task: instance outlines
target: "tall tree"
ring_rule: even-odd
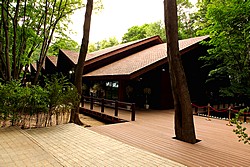
[[[71,1],[63,0],[55,0],[51,1],[49,0],[45,0],[44,4],[43,2],[44,9],[45,15],[44,13],[44,18],[42,21],[42,25],[43,29],[42,32],[43,39],[41,47],[36,75],[35,76],[34,81],[35,85],[38,81],[38,78],[46,57],[49,47],[51,43],[52,39],[57,27],[60,26],[59,22],[64,19],[67,18],[67,14],[69,13],[73,13],[71,6],[72,5],[73,6],[75,2],[73,0],[73,3],[71,4]]]
[[[42,65],[49,46],[52,40],[54,33],[59,33],[66,29],[67,29],[67,24],[69,20],[68,16],[78,9],[82,7],[81,0],[40,0],[42,1],[34,0],[2,0],[0,6],[1,7],[0,14],[0,34],[1,38],[0,39],[0,78],[5,80],[18,79],[20,78],[23,67],[26,65],[26,69],[28,69],[28,65],[33,59],[34,53],[38,53],[37,58],[39,61],[38,72],[36,78],[37,78]]]
[[[175,134],[177,139],[190,143],[196,143],[196,138],[195,131],[193,119],[193,113],[187,84],[184,70],[183,68],[179,51],[178,40],[178,28],[177,9],[176,0],[164,0],[164,7],[165,23],[167,42],[167,52],[169,65],[169,69],[171,81],[173,98],[174,99],[175,119]]]
[[[82,77],[85,61],[88,49],[89,37],[90,28],[92,11],[93,9],[93,0],[87,0],[87,2],[85,14],[85,18],[83,28],[83,36],[80,51],[78,60],[75,71],[75,81],[74,83],[78,91],[78,93],[81,97],[82,93]],[[81,125],[82,123],[79,118],[79,108],[78,106],[76,110],[72,110],[70,120],[70,122],[73,122],[77,124]]]

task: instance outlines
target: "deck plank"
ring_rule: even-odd
[[[206,121],[204,117],[198,116],[194,116],[195,127],[197,139],[202,140],[195,144],[189,144],[172,138],[174,135],[174,114],[173,110],[140,110],[136,112],[136,121],[117,124],[103,125],[105,126],[90,127],[89,129],[98,133],[108,136],[125,143],[151,152],[161,156],[188,166],[250,166],[250,146],[238,141],[237,137],[233,132],[234,126],[227,126],[228,121],[217,119],[211,119],[211,121]],[[130,116],[130,112],[126,111],[119,111],[119,116],[120,118],[129,120]],[[113,109],[105,109],[106,114],[113,114]],[[248,129],[248,133],[250,128],[250,124],[244,124]],[[99,110],[97,106],[95,110]]]

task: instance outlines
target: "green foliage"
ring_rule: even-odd
[[[12,79],[20,79],[22,69],[25,65],[30,63],[34,60],[39,60],[39,62],[43,62],[44,56],[45,58],[49,46],[53,38],[54,33],[55,33],[62,38],[63,33],[68,30],[68,24],[70,20],[69,16],[76,10],[80,8],[85,7],[81,0],[44,0],[40,1],[36,0],[22,1],[12,0],[14,1],[3,1],[0,6],[0,25],[1,29],[0,34],[1,38],[0,39],[0,78],[9,81]]]
[[[80,48],[79,44],[75,41],[66,36],[67,37],[60,37],[56,38],[55,42],[53,42],[53,43],[49,48],[48,53],[49,57],[51,54],[52,56],[54,55],[58,55],[59,51],[59,49],[63,49],[79,52]]]
[[[164,25],[161,21],[156,21],[158,22],[154,22],[147,25],[146,30],[146,37],[150,37],[152,36],[159,35],[164,42],[166,42],[166,35]]]
[[[39,113],[47,113],[48,111],[48,105],[50,100],[48,95],[49,93],[48,91],[39,86],[33,86],[31,87],[23,87],[22,89],[26,90],[27,94],[26,92],[27,99],[24,99],[24,102],[27,103],[24,109],[24,112],[29,115],[33,115]]]
[[[22,96],[20,93],[21,92],[19,88],[20,86],[19,82],[13,81],[5,85],[1,85],[0,94],[0,113],[1,119],[5,120],[5,121],[9,119],[9,115],[12,114],[12,121],[14,120],[16,116],[16,112],[19,107],[20,109],[19,100],[20,100]]]
[[[35,113],[41,112],[45,112],[47,111],[48,101],[47,95],[48,93],[39,86],[26,87],[22,87],[20,83],[14,80],[4,85],[1,85],[0,93],[1,97],[0,99],[1,103],[0,110],[0,118],[1,118],[6,121],[6,120],[11,119],[11,121],[13,125],[20,119],[22,114],[32,115]]]
[[[122,43],[126,43],[132,41],[138,40],[141,39],[146,38],[146,28],[148,25],[149,24],[144,24],[141,26],[133,26],[127,30],[129,31],[123,35],[122,39]]]
[[[163,42],[166,42],[166,36],[164,24],[160,21],[156,21],[158,22],[148,23],[144,24],[140,26],[136,25],[129,28],[122,38],[122,43],[138,40],[149,37],[157,35],[159,35]],[[179,39],[183,39],[190,38],[196,36],[196,32],[194,18],[194,14],[187,11],[189,10],[193,7],[189,0],[177,0],[178,21],[178,31]]]
[[[196,5],[197,9],[198,7],[198,11],[193,14],[192,19],[193,21],[194,19],[194,21],[193,25],[195,30],[198,36],[199,35],[204,35],[204,32],[200,31],[201,30],[202,30],[207,27],[208,27],[209,23],[208,24],[208,19],[206,17],[208,6],[210,3],[211,5],[211,0],[198,0],[197,4]],[[207,35],[206,33],[205,35]]]
[[[193,7],[192,3],[188,0],[177,0],[177,5],[178,23],[178,38],[180,39],[184,39],[194,37],[196,35],[196,31],[194,25],[194,14],[192,13],[190,13],[190,9]]]
[[[50,114],[47,116],[51,117],[56,111],[62,111],[58,108],[63,108],[63,112],[68,111],[71,109],[76,107],[79,103],[80,98],[75,87],[67,80],[63,77],[59,78],[53,76],[51,80],[46,79],[46,85],[45,89],[40,86],[36,85],[28,87],[21,86],[20,82],[14,80],[9,82],[5,84],[0,84],[0,121],[7,121],[11,119],[12,125],[17,125],[19,121],[24,121],[26,115],[30,116],[41,114]]]
[[[202,33],[210,35],[211,40],[207,44],[211,46],[212,49],[209,50],[209,55],[202,58],[204,60],[209,64],[216,64],[215,68],[210,72],[210,76],[212,77],[221,73],[227,76],[230,81],[231,86],[221,90],[224,94],[233,95],[239,94],[244,95],[250,95],[250,65],[250,55],[249,51],[250,45],[250,37],[249,33],[250,25],[249,18],[250,20],[250,1],[238,0],[213,0],[208,3],[206,17],[206,28],[203,29]]]
[[[51,79],[46,78],[46,84],[45,88],[48,92],[49,104],[49,108],[53,110],[58,106],[63,105],[70,106],[68,107],[72,108],[76,107],[76,104],[78,104],[80,99],[79,95],[77,93],[75,86],[70,82],[63,76],[59,78],[53,75]]]
[[[237,113],[234,119],[232,119],[232,123],[235,123],[236,125],[236,129],[233,130],[239,139],[238,141],[241,142],[241,141],[245,144],[250,144],[250,138],[246,132],[246,128],[242,126],[242,121],[239,121],[239,117],[245,112],[249,112],[249,107],[242,109],[238,112],[240,113]]]
[[[117,41],[116,37],[110,37],[108,40],[106,39],[103,40],[95,43],[93,44],[89,44],[88,48],[88,52],[92,52],[103,49],[110,47],[115,46],[119,44],[118,39]]]
[[[157,22],[146,24],[144,24],[140,26],[133,26],[127,30],[129,31],[123,35],[122,39],[122,43],[124,43],[141,39],[157,35],[159,35],[163,41],[166,41],[165,29],[163,23],[161,21],[157,21]]]

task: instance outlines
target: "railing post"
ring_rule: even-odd
[[[132,108],[131,117],[131,121],[135,121],[135,103],[132,103],[132,107],[130,108]]]
[[[93,100],[93,96],[91,96],[90,103],[90,110],[93,110],[93,102],[94,104]]]
[[[104,98],[102,98],[101,103],[101,112],[104,113]]]
[[[115,115],[117,118],[118,114],[118,101],[115,101]]]
[[[208,112],[206,120],[209,121],[211,121],[210,116],[210,103],[208,103],[207,110]]]
[[[225,125],[229,126],[233,126],[231,122],[231,110],[232,112],[231,105],[228,109],[229,113],[228,118],[229,121],[228,124]]]

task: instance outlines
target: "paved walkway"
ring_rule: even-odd
[[[19,129],[13,127],[10,127],[6,128],[0,128],[0,167],[24,166],[61,166],[56,159],[36,143],[36,141],[32,140],[25,132]]]
[[[102,135],[74,124],[67,124],[65,125],[61,125],[54,127],[26,130],[21,130],[13,127],[0,129],[0,167],[11,166],[85,166],[140,166],[184,166],[178,163],[141,149],[136,148],[118,141],[109,137]]]

